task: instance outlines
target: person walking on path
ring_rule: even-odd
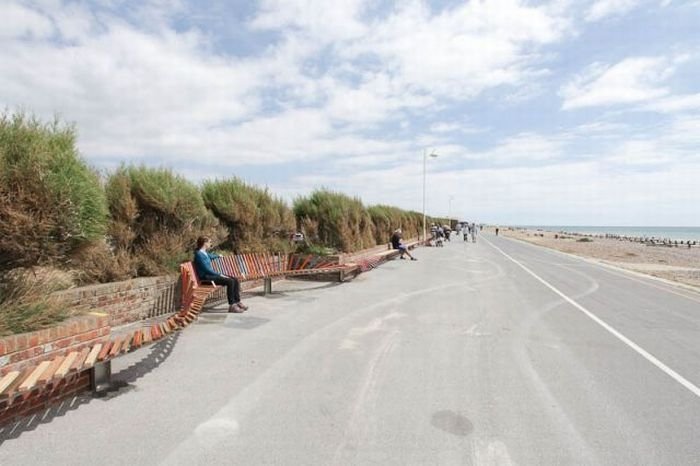
[[[402,231],[399,227],[399,229],[395,230],[391,237],[392,249],[400,250],[400,259],[405,259],[404,254],[409,256],[412,261],[418,260],[410,254],[404,244],[402,244]]]
[[[202,235],[197,240],[194,255],[194,264],[197,275],[201,281],[210,281],[218,285],[226,286],[227,290],[227,296],[229,307],[228,312],[237,313],[241,313],[247,310],[248,306],[244,305],[240,299],[240,284],[237,278],[218,273],[213,269],[211,260],[220,257],[219,255],[207,252],[211,245],[211,239]]]

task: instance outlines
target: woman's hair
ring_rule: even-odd
[[[210,241],[210,238],[205,236],[201,236],[199,237],[198,237],[196,242],[196,246],[195,250],[199,250],[203,247],[206,242]]]

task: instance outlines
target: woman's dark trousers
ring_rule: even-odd
[[[226,286],[227,290],[227,297],[229,305],[234,304],[240,302],[240,282],[235,278],[229,277],[206,275],[203,281],[208,281],[213,282],[217,285]]]

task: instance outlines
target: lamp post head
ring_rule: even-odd
[[[435,152],[433,151],[428,155],[432,158],[437,158],[438,156],[439,155]]]

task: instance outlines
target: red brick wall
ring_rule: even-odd
[[[65,301],[71,308],[80,313],[94,311],[109,314],[109,325],[116,326],[178,311],[180,306],[180,275],[169,275],[168,276],[139,278],[119,282],[76,288],[60,292],[55,294]]]
[[[45,360],[49,360],[72,351],[80,350],[87,346],[91,346],[102,341],[106,341],[110,333],[109,319],[107,315],[96,314],[74,317],[51,328],[27,333],[8,336],[0,338],[0,377],[13,370],[19,370]]]

